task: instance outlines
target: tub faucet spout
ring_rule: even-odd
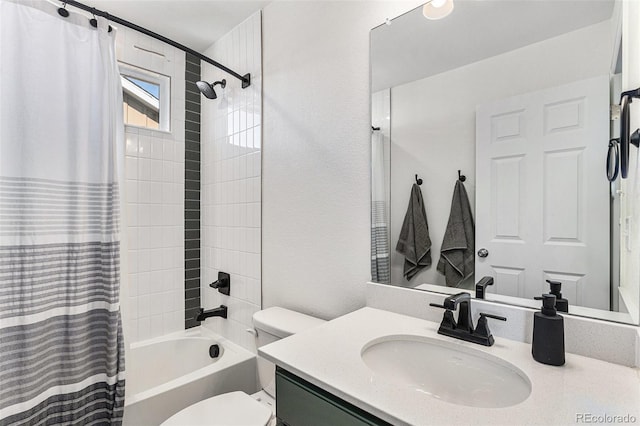
[[[199,312],[195,319],[196,321],[201,322],[210,317],[218,317],[227,318],[227,314],[228,308],[224,304],[219,307],[215,308],[206,311],[202,308],[199,309]]]

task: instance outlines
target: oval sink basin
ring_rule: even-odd
[[[486,353],[440,340],[417,336],[389,336],[367,343],[360,354],[365,364],[381,379],[407,386],[416,391],[450,403],[472,407],[495,408],[512,406],[525,400],[531,392],[531,383],[525,374],[515,366],[499,358]]]

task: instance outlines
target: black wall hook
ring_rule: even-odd
[[[458,170],[458,178],[461,182],[465,182],[466,178],[466,176],[461,174],[461,170]]]
[[[423,180],[419,178],[418,177],[418,176],[419,175],[415,174],[415,178],[416,184],[420,186],[421,184],[422,186]]]

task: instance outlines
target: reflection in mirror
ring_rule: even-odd
[[[371,31],[372,129],[372,278],[374,282],[446,292],[475,291],[476,283],[486,276],[494,277],[493,284],[483,289],[487,299],[534,307],[540,304],[532,298],[551,291],[549,281],[560,282],[562,296],[568,300],[570,313],[637,324],[640,299],[637,243],[624,223],[638,220],[640,206],[624,200],[638,173],[625,182],[618,178],[609,184],[605,168],[610,139],[618,138],[619,124],[609,105],[618,104],[621,91],[628,89],[629,50],[638,50],[637,40],[626,39],[622,23],[640,17],[626,17],[622,0],[570,1],[482,1],[458,0],[451,14],[440,20],[427,20],[421,6]],[[416,184],[416,174],[424,181],[421,186]]]
[[[389,208],[390,170],[385,159],[390,159],[390,89],[384,89],[372,94],[372,101],[371,151],[372,159],[371,177],[372,229],[372,261],[371,268],[373,281],[380,283],[390,283],[389,241],[390,237],[388,228]]]

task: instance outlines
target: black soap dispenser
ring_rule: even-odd
[[[561,287],[562,283],[558,281],[546,280],[546,282],[550,284],[550,293],[556,297],[555,307],[559,312],[563,312],[568,313],[569,304],[567,299],[562,298]]]
[[[542,299],[543,303],[541,311],[534,314],[534,321],[532,351],[533,358],[537,361],[544,364],[559,366],[564,365],[565,361],[564,330],[564,324],[563,317],[558,315],[555,307],[556,301],[556,296],[551,294],[545,294],[541,297],[536,297],[537,300]]]

